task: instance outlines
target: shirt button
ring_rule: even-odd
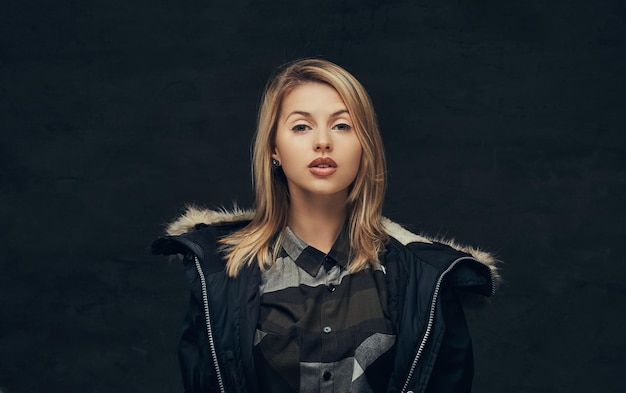
[[[334,292],[336,290],[336,286],[333,284],[329,284],[327,287],[328,291],[330,292]]]
[[[331,327],[327,326],[326,325],[323,329],[323,332],[326,333],[330,333],[332,331]]]
[[[325,373],[324,371],[323,378],[325,381],[329,381],[331,379],[332,375],[330,372],[326,371]]]

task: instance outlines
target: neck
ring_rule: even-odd
[[[316,195],[312,197],[308,197],[303,195],[291,195],[289,210],[288,225],[295,234],[309,245],[312,246],[325,253],[329,252],[337,238],[345,222],[347,213],[346,204],[347,195],[343,193],[331,195]]]

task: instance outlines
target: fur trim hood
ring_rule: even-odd
[[[215,224],[251,220],[254,215],[254,211],[235,207],[231,210],[222,209],[218,210],[212,210],[200,208],[193,206],[188,206],[183,214],[171,223],[167,225],[166,230],[167,235],[176,236],[190,231],[197,225],[202,224],[211,225]],[[447,245],[457,250],[470,255],[478,261],[489,267],[492,276],[496,286],[500,285],[501,279],[497,266],[500,262],[491,254],[477,248],[460,244],[453,240],[437,238],[431,238],[413,233],[400,225],[383,216],[382,223],[389,236],[394,238],[404,245],[415,242],[424,243],[431,243],[435,242]]]

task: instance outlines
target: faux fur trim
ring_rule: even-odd
[[[252,219],[255,212],[251,210],[241,209],[235,206],[232,210],[221,209],[216,211],[207,209],[199,208],[190,204],[181,216],[168,225],[166,229],[166,234],[173,236],[182,234],[191,231],[197,224],[205,224],[210,225],[220,223],[248,220]]]
[[[220,223],[248,220],[252,219],[254,214],[253,210],[241,209],[235,206],[232,210],[221,209],[216,211],[189,205],[181,216],[167,226],[166,233],[169,235],[179,235],[187,232],[193,229],[197,224],[205,224],[210,225]],[[383,216],[382,225],[387,233],[404,245],[414,242],[431,243],[436,242],[445,244],[455,249],[470,255],[480,262],[489,267],[492,276],[497,286],[501,280],[497,266],[500,262],[491,254],[477,248],[461,244],[453,240],[436,238],[430,238],[413,233],[400,225]]]
[[[478,248],[473,247],[461,244],[452,239],[434,238],[430,238],[415,234],[406,229],[399,224],[394,222],[384,216],[382,222],[383,226],[388,234],[404,245],[414,242],[431,243],[435,242],[447,245],[457,250],[470,255],[480,262],[489,267],[495,285],[499,286],[501,279],[497,266],[500,262],[491,254]]]
[[[470,246],[459,243],[452,239],[436,239],[435,241],[449,246],[455,249],[470,255],[475,259],[487,266],[489,269],[494,282],[494,290],[500,285],[502,280],[499,272],[498,265],[502,262],[490,253],[475,247]]]
[[[432,243],[432,240],[422,236],[413,233],[403,227],[399,224],[394,222],[386,217],[382,217],[382,224],[386,232],[397,240],[404,245],[414,242],[428,243]]]

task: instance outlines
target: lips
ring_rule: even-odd
[[[337,169],[337,165],[334,160],[328,157],[321,157],[312,161],[308,166],[311,173],[317,176],[328,176],[334,173]]]
[[[338,167],[334,160],[328,157],[321,157],[316,159],[309,164],[309,168],[317,167],[320,168],[326,168],[330,167],[334,168]]]

